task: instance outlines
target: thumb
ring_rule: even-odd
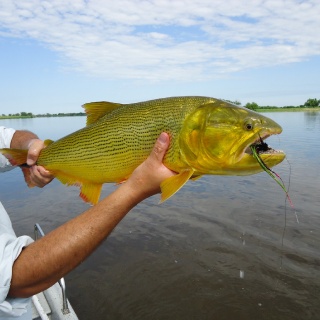
[[[169,146],[170,141],[168,133],[162,132],[158,138],[155,144],[151,154],[150,156],[155,160],[162,163],[164,156]]]
[[[36,162],[40,153],[44,146],[44,144],[42,140],[38,139],[32,139],[29,144],[28,148],[27,163],[29,166],[36,164]]]

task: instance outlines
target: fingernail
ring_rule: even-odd
[[[167,142],[167,135],[165,133],[161,133],[158,139],[160,142],[165,143]]]
[[[35,163],[33,159],[29,158],[27,160],[27,165],[31,166]]]

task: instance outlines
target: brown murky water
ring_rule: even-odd
[[[108,239],[93,255],[74,271],[66,277],[69,298],[81,319],[291,319],[320,319],[320,141],[320,113],[272,113],[266,114],[283,126],[284,131],[280,136],[269,139],[271,146],[285,150],[288,160],[275,168],[288,186],[294,209],[285,201],[285,195],[281,188],[265,173],[247,177],[228,177],[208,176],[190,183],[165,204],[158,205],[158,197],[151,198],[136,207],[119,225]],[[10,214],[17,234],[32,234],[33,224],[39,222],[46,233],[85,210],[87,206],[78,197],[78,188],[67,188],[55,181],[43,189],[29,189],[25,187],[21,173],[18,169],[0,175],[0,199]],[[55,118],[2,121],[3,125],[29,129],[39,133],[42,138],[58,138],[84,125],[85,119],[81,118]],[[114,185],[104,185],[103,197],[114,189]]]

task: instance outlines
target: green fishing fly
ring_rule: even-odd
[[[292,202],[290,198],[287,190],[280,176],[268,167],[263,161],[259,155],[259,152],[258,145],[251,145],[250,147],[252,151],[253,156],[258,162],[263,170],[269,174],[280,186],[284,191],[290,203],[291,207],[293,207]],[[263,142],[263,148],[266,148],[267,145]]]

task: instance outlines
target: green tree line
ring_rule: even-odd
[[[285,106],[281,108],[316,108],[320,107],[320,99],[313,98],[315,99],[308,99],[303,105],[297,106]],[[278,107],[272,106],[260,106],[255,102],[249,102],[244,106],[247,108],[252,110],[265,109],[275,109],[275,108],[279,109]]]
[[[267,109],[279,109],[277,110],[284,108],[319,108],[320,106],[320,99],[313,98],[309,98],[303,105],[297,106],[285,106],[281,108],[274,106],[260,106],[255,102],[249,102],[244,105],[244,107],[245,107],[252,110]],[[78,116],[84,116],[87,114],[83,112],[73,113],[57,113],[53,114],[49,113],[41,114],[34,114],[31,112],[19,112],[21,113],[7,114],[2,114],[0,117],[3,118],[23,118],[46,117],[55,117]],[[241,105],[241,102],[237,100],[236,101],[224,100],[226,101],[236,105]]]
[[[21,112],[19,113],[15,113],[3,114],[0,116],[5,117],[24,118],[44,117],[56,117],[75,116],[82,116],[87,115],[83,112],[73,113],[60,113],[52,114],[48,113],[44,114],[34,114],[31,112]]]

